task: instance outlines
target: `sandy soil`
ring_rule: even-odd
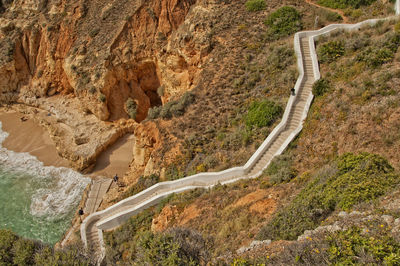
[[[51,140],[47,131],[27,116],[16,112],[12,113],[0,113],[0,120],[2,123],[2,130],[10,134],[3,143],[3,147],[16,152],[27,152],[36,157],[43,162],[45,166],[59,166],[67,167],[69,166],[69,162],[58,155],[57,149]],[[28,119],[25,121],[21,120],[22,116]]]
[[[36,157],[46,166],[69,167],[69,162],[58,155],[57,149],[51,139],[48,132],[34,121],[31,117],[15,112],[0,112],[0,120],[2,123],[2,130],[10,134],[3,143],[3,147],[16,152],[27,152]],[[95,177],[100,175],[111,178],[116,174],[121,177],[128,171],[130,162],[132,161],[133,153],[133,134],[128,134],[120,139],[99,156],[96,164],[90,176]],[[20,120],[23,117],[28,119],[25,121]]]
[[[95,176],[101,175],[112,178],[116,174],[121,178],[129,169],[129,165],[133,158],[134,134],[127,134],[116,142],[100,155],[97,159],[96,165],[90,175]]]

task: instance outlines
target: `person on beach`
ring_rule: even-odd
[[[115,183],[116,182],[117,184],[118,180],[118,175],[116,174],[113,179]]]

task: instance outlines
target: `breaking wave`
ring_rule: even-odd
[[[34,178],[35,187],[31,197],[30,214],[37,217],[45,218],[46,220],[59,219],[65,217],[70,214],[79,202],[83,191],[90,181],[90,179],[71,169],[63,167],[44,166],[42,162],[28,153],[19,153],[2,148],[2,144],[9,134],[2,131],[2,125],[0,121],[0,165],[5,171],[12,172],[19,172],[27,174]],[[17,179],[19,175],[15,175]]]

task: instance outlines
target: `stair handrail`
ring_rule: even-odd
[[[294,46],[299,74],[295,87],[295,95],[290,96],[282,119],[244,166],[231,168],[220,172],[213,172],[201,173],[172,181],[167,181],[158,183],[142,191],[111,206],[104,210],[91,214],[82,222],[80,230],[83,243],[87,248],[87,238],[86,233],[87,227],[91,222],[96,221],[104,215],[111,214],[103,221],[97,222],[95,226],[101,226],[106,229],[114,228],[127,219],[126,216],[131,216],[154,203],[155,204],[171,193],[177,193],[199,187],[188,184],[185,187],[184,184],[193,180],[195,182],[200,180],[209,185],[201,186],[202,187],[211,187],[219,183],[229,183],[245,177],[258,160],[269,147],[280,133],[284,130],[287,124],[290,112],[296,99],[301,85],[304,79],[304,75],[303,56],[301,51],[300,42],[300,37],[309,37],[310,51],[315,81],[320,78],[320,74],[317,56],[315,49],[315,41],[319,36],[328,35],[337,30],[351,30],[358,29],[367,24],[373,25],[380,21],[384,20],[397,19],[400,12],[400,0],[396,0],[395,7],[396,15],[380,19],[371,19],[355,24],[332,24],[318,30],[297,32],[294,37]],[[304,123],[300,123],[299,127],[293,131],[275,154],[280,154],[301,130]],[[118,221],[118,225],[110,221],[118,218],[117,214],[111,215],[113,210],[128,205],[132,206],[132,208],[120,212],[120,217],[124,218]],[[313,98],[312,92],[307,100],[306,104],[302,117],[302,122],[306,117]],[[162,186],[167,187],[171,190],[158,194],[155,192],[160,191]],[[152,195],[156,193],[156,195],[146,200],[139,200],[149,194]],[[247,178],[252,178],[262,173],[261,169],[257,174]],[[180,185],[178,189],[172,185]],[[104,246],[101,251],[104,252]],[[109,225],[109,228],[104,225]]]

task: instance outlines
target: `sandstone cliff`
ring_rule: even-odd
[[[210,50],[209,27],[204,19],[210,11],[194,7],[196,0],[137,1],[23,1],[19,1],[2,1],[0,20],[0,45],[1,49],[0,60],[0,103],[5,104],[19,103],[37,108],[59,121],[50,121],[46,115],[38,117],[42,124],[48,125],[63,156],[73,161],[74,166],[80,169],[84,169],[94,162],[96,155],[126,131],[133,131],[132,124],[128,127],[123,123],[111,123],[106,122],[129,118],[126,104],[129,98],[136,107],[134,119],[139,122],[145,119],[150,107],[159,106],[193,88],[203,60]],[[162,94],[156,91],[162,86]]]

